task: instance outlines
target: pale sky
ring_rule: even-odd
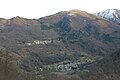
[[[0,18],[11,18],[17,16],[18,16],[26,18],[38,18],[53,14],[61,11],[69,10],[73,9],[77,9],[89,12],[90,13],[94,13],[108,9],[119,9],[120,11],[120,0],[0,0]]]

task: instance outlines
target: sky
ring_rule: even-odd
[[[0,18],[6,18],[8,19],[13,17],[18,16],[31,19],[32,18],[39,18],[53,14],[58,12],[63,11],[74,9],[77,9],[89,12],[90,13],[94,13],[108,9],[119,9],[120,11],[120,0],[0,0]]]

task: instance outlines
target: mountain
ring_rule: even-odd
[[[118,24],[120,24],[120,10],[114,9],[110,9],[100,12],[96,13],[96,15],[101,17],[107,20],[114,22]]]
[[[18,78],[21,80],[56,80],[56,78],[59,80],[80,80],[81,78],[79,75],[79,71],[85,71],[84,67],[88,66],[95,63],[96,62],[100,61],[106,56],[112,54],[112,53],[120,48],[120,26],[117,24],[99,17],[84,11],[76,10],[71,10],[69,11],[64,11],[38,19],[29,19],[23,18],[18,16],[10,19],[0,19],[0,70],[1,68],[0,76],[0,80],[18,80]],[[13,74],[15,76],[10,76]]]
[[[111,46],[109,44],[109,41],[111,45],[112,42],[110,40],[114,38],[109,39],[111,38],[110,37],[105,38],[106,36],[110,36],[110,34],[112,38],[112,36],[116,30],[117,32],[117,34],[115,32],[115,34],[117,38],[120,36],[116,35],[119,34],[119,26],[116,24],[112,23],[109,21],[103,19],[94,15],[88,13],[84,11],[76,10],[69,10],[71,11],[66,11],[60,12],[56,14],[41,18],[40,21],[41,22],[43,22],[52,23],[52,22],[50,21],[55,20],[56,22],[53,21],[53,23],[54,24],[57,26],[58,26],[59,30],[58,31],[60,35],[63,39],[68,39],[70,40],[66,40],[70,42],[72,42],[73,41],[75,45],[75,41],[78,42],[79,42],[79,46],[80,46],[86,49],[90,49],[92,52],[92,48],[91,50],[90,47],[95,46],[96,46],[97,49],[93,50],[94,51],[92,53],[96,51],[99,51],[100,48],[102,48],[102,46],[107,47],[103,49],[102,50],[104,54],[104,51],[103,50]],[[106,45],[106,42],[107,40],[108,44]],[[120,42],[118,41],[112,41],[114,42]],[[72,36],[76,36],[77,37],[72,37]],[[84,33],[82,36],[82,32]],[[113,48],[113,44],[112,47],[110,48]],[[69,38],[74,38],[72,39]],[[108,45],[109,45],[110,46],[106,46]],[[107,52],[110,50],[106,51]],[[78,44],[77,42],[76,44]],[[113,43],[115,44],[117,43]],[[98,47],[99,45],[99,49]],[[88,52],[90,52],[89,50]],[[105,41],[102,41],[103,40]],[[94,42],[94,45],[93,44]]]
[[[27,26],[31,25],[38,24],[38,21],[34,19],[30,19],[32,20],[24,18],[17,16],[15,17],[14,17],[10,19],[8,19],[0,18],[0,24],[2,27],[7,26],[23,26],[26,25],[24,26],[29,25]]]

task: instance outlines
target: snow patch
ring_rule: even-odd
[[[67,14],[70,16],[77,16],[75,14],[71,13]]]

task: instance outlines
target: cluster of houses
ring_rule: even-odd
[[[29,46],[34,45],[37,44],[35,45],[44,44],[42,45],[47,44],[53,42],[50,40],[44,40],[42,41],[36,40],[32,42],[28,42],[24,44]]]
[[[43,68],[48,70],[52,70],[53,72],[53,70],[59,72],[68,72],[80,70],[85,70],[87,65],[88,65],[95,61],[96,60],[84,57],[81,57],[80,60],[74,61],[69,61],[69,60],[55,64],[49,65],[44,66]]]

